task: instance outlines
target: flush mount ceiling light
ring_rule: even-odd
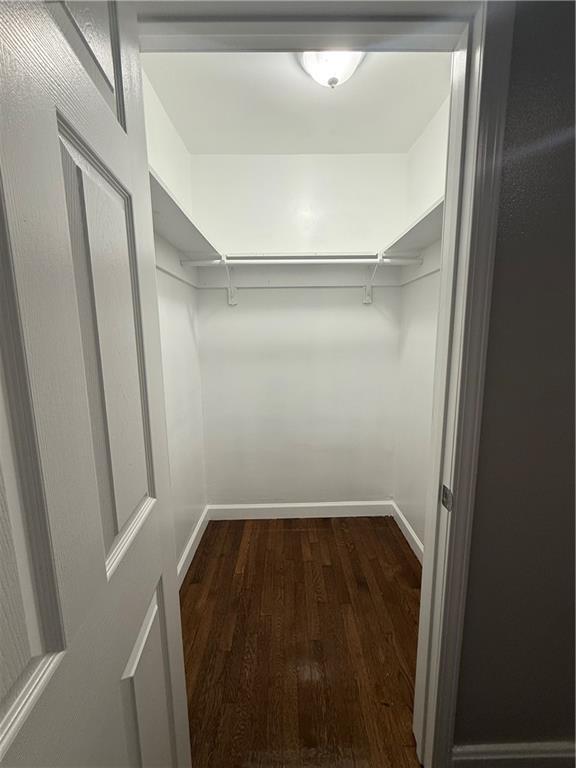
[[[353,75],[365,56],[365,52],[351,51],[319,51],[298,53],[298,58],[302,67],[313,80],[324,87],[334,88],[345,82]]]

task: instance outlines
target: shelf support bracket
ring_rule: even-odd
[[[233,284],[232,277],[231,269],[227,262],[225,257],[223,257],[223,260],[226,271],[227,279],[227,298],[229,306],[235,306],[238,304],[238,300],[237,295],[238,291],[237,287]]]
[[[364,292],[363,303],[366,305],[372,304],[373,300],[373,284],[376,274],[378,267],[381,262],[381,255],[379,252],[378,258],[370,277],[368,281],[364,287]]]

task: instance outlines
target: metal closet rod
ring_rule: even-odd
[[[269,254],[224,254],[221,259],[206,259],[198,260],[193,258],[182,263],[192,266],[213,266],[224,265],[228,266],[293,265],[328,265],[341,264],[345,265],[360,264],[399,266],[422,263],[421,257],[413,257],[413,252],[408,255],[399,254],[393,257],[387,256],[383,251],[375,254],[367,253],[352,254],[348,253],[331,253],[321,254],[317,253],[303,254],[277,254],[273,256]]]

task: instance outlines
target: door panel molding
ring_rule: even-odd
[[[130,233],[133,228],[131,197],[110,171],[99,162],[96,170],[90,152],[76,135],[72,146],[69,141],[74,131],[69,126],[65,126],[66,139],[61,136],[62,152],[75,270],[80,302],[85,308],[80,314],[91,414],[97,476],[99,481],[101,516],[105,541],[107,579],[111,577],[154,505],[155,492],[149,417],[147,402],[142,340],[137,331],[141,321],[134,238]],[[126,244],[126,265],[129,271],[131,295],[124,298],[131,303],[134,322],[136,357],[134,364],[138,374],[141,423],[135,425],[138,434],[142,435],[146,476],[138,502],[123,509],[117,486],[119,468],[115,466],[113,446],[109,432],[114,424],[114,413],[110,411],[110,402],[106,395],[106,361],[102,359],[102,325],[98,313],[98,300],[93,261],[98,255],[92,252],[94,246],[90,231],[89,189],[95,178],[108,186],[111,196],[117,194],[125,224]],[[126,445],[126,450],[139,448],[133,441]],[[108,305],[111,295],[107,292],[103,297]]]
[[[15,546],[11,534],[11,527],[8,510],[8,504],[1,467],[0,468],[0,615],[2,631],[2,665],[0,669],[0,699],[7,695],[30,661],[32,654],[18,568]],[[0,427],[4,426],[0,421]]]
[[[1,761],[57,669],[64,655],[64,651],[58,653],[50,653],[31,661],[19,680],[19,684],[3,702],[0,708],[0,759]]]
[[[82,172],[83,216],[85,222],[88,263],[90,271],[94,319],[99,341],[98,345],[108,434],[108,442],[115,500],[116,535],[120,532],[127,520],[149,494],[148,459],[150,441],[146,439],[144,423],[144,405],[141,398],[141,353],[136,337],[136,324],[139,320],[134,301],[134,258],[128,245],[126,208],[123,199],[116,198],[88,173]]]
[[[96,2],[68,2],[68,0],[59,0],[48,3],[48,9],[69,44],[82,63],[85,70],[122,127],[126,130],[126,124],[120,42],[120,34],[116,1],[108,0],[100,0]]]
[[[110,580],[135,539],[138,533],[151,513],[156,502],[155,497],[146,497],[135,511],[114,542],[106,558],[105,564],[107,580]]]
[[[123,184],[99,159],[95,154],[80,138],[72,126],[58,114],[59,132],[63,143],[73,162],[83,175],[102,179],[123,201],[126,225],[127,250],[132,293],[131,298],[133,307],[138,366],[146,456],[148,491],[150,496],[155,496],[155,483],[152,452],[150,421],[146,376],[144,343],[140,329],[143,318],[139,282],[138,260],[136,256],[134,209],[132,197]]]
[[[20,477],[18,486],[23,527],[30,553],[29,559],[36,599],[36,608],[43,648],[49,652],[63,649],[63,626],[57,587],[54,558],[51,546],[48,516],[39,454],[38,439],[32,406],[32,396],[23,342],[23,331],[18,306],[11,248],[7,225],[2,182],[0,177],[0,249],[5,256],[0,261],[0,353],[2,357],[7,410],[10,414],[12,441],[16,469]],[[32,513],[34,525],[30,525]]]
[[[155,591],[145,615],[133,648],[122,676],[123,698],[131,753],[136,756],[140,765],[175,765],[175,748],[173,735],[174,725],[170,704],[169,683],[167,672],[165,638],[162,628],[162,592],[160,584]],[[160,714],[151,712],[150,702],[155,696],[157,705],[161,701],[165,708]],[[160,695],[163,688],[164,696]]]
[[[0,603],[2,607],[1,636],[4,668],[0,688],[0,761],[7,750],[62,659],[65,644],[63,623],[39,452],[28,371],[23,344],[23,334],[19,312],[2,184],[0,184],[0,267],[0,408],[1,412],[0,427],[5,432],[0,449]],[[22,534],[18,562],[16,553],[14,524],[17,519]],[[24,597],[21,568],[27,569],[31,595]],[[5,472],[10,472],[14,487],[12,501],[5,480]],[[34,628],[30,624],[30,612],[33,616]]]

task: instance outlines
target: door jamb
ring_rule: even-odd
[[[472,29],[471,66],[477,68],[473,109],[477,115],[469,116],[468,124],[474,124],[475,136],[465,137],[468,144],[464,157],[461,223],[458,247],[460,251],[454,307],[452,358],[450,365],[446,412],[452,423],[448,422],[445,434],[443,479],[451,483],[453,491],[453,510],[448,516],[445,562],[437,564],[436,575],[442,577],[437,589],[438,609],[434,611],[437,625],[430,633],[438,635],[435,668],[429,670],[427,723],[424,732],[428,763],[435,767],[452,765],[455,721],[469,569],[483,401],[501,180],[503,167],[503,149],[515,10],[515,1],[500,3],[487,3],[482,10],[481,26]],[[452,439],[450,453],[446,443]]]
[[[425,768],[444,768],[451,764],[477,469],[502,157],[502,148],[514,11],[514,2],[503,3],[386,2],[372,3],[369,18],[364,18],[355,1],[338,3],[337,13],[332,3],[313,3],[323,7],[315,17],[307,20],[299,2],[291,3],[291,17],[274,18],[275,2],[253,3],[237,0],[232,14],[229,3],[212,0],[212,6],[227,5],[221,17],[204,18],[196,2],[179,1],[177,18],[170,15],[170,3],[147,2],[140,5],[140,31],[142,51],[269,51],[304,50],[313,47],[354,47],[367,50],[450,50],[463,57],[453,81],[451,102],[461,99],[460,133],[448,161],[458,165],[448,169],[448,179],[457,204],[447,215],[453,217],[452,265],[448,265],[444,293],[449,299],[439,320],[434,400],[436,415],[434,428],[428,505],[422,592],[430,602],[429,613],[421,608],[414,725],[418,754]],[[453,511],[449,513],[440,504],[439,489],[446,479],[454,493]]]

